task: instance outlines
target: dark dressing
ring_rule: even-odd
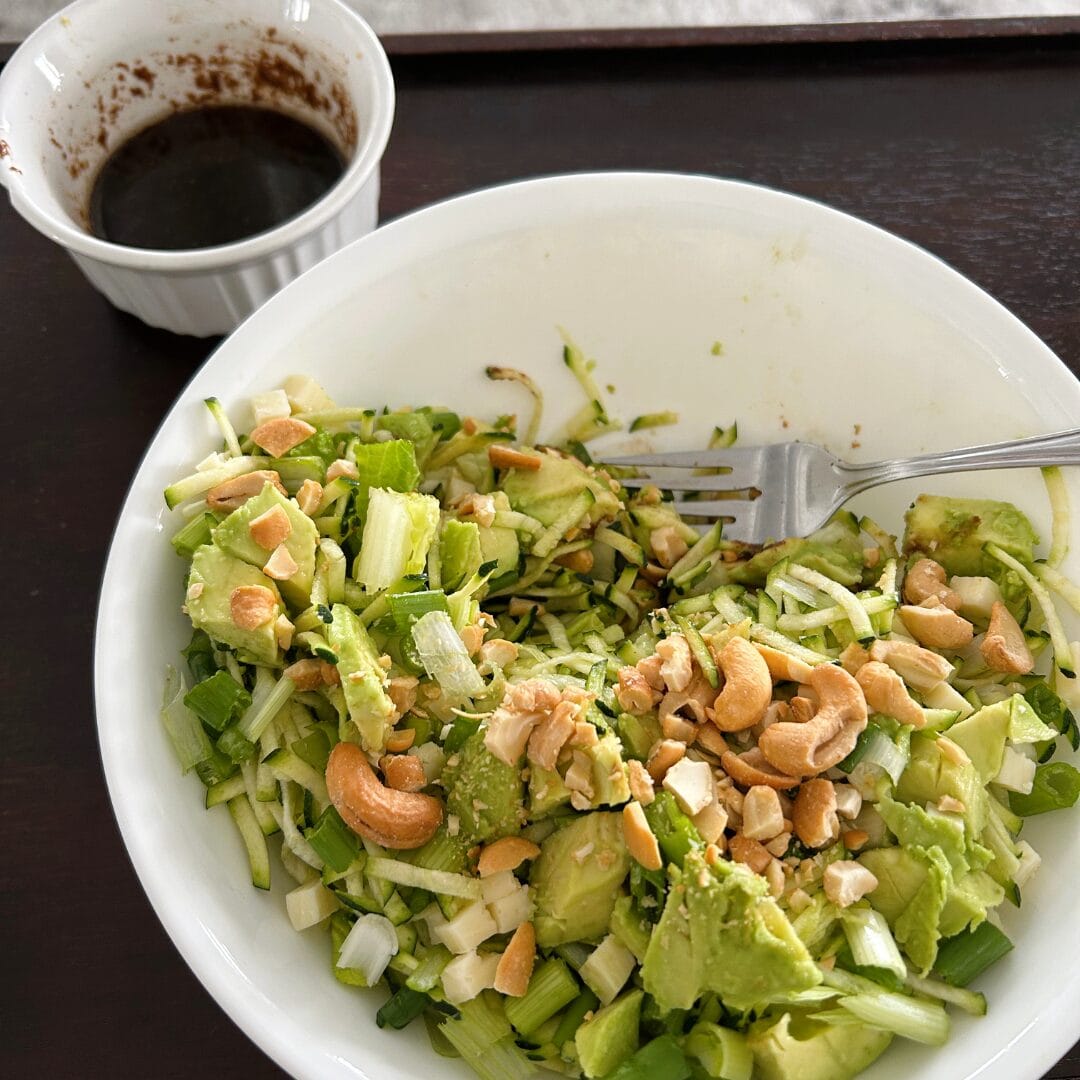
[[[171,250],[202,248],[233,242],[266,231],[301,213],[332,187],[344,171],[345,161],[335,146],[318,131],[282,113],[251,106],[211,106],[176,113],[129,138],[106,160],[95,182],[89,203],[90,230],[98,237],[120,245]]]

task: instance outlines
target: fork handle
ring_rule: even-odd
[[[842,463],[839,469],[847,498],[878,484],[930,475],[985,469],[1066,465],[1080,465],[1080,428],[1041,436],[932,454],[861,464]]]

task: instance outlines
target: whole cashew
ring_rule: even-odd
[[[1014,674],[1027,674],[1034,666],[1034,658],[1028,646],[1023,632],[1016,620],[1002,602],[996,601],[993,605],[988,630],[980,646],[981,655],[991,669]]]
[[[443,806],[436,798],[419,793],[396,791],[383,785],[371,767],[365,754],[355,743],[339,742],[331,752],[326,771],[326,783],[331,802],[349,828],[360,835],[391,850],[417,849],[433,837],[443,818]]]
[[[766,760],[758,747],[754,747],[741,755],[729,750],[720,755],[722,767],[735,782],[746,787],[764,785],[780,790],[786,790],[798,786],[800,778],[779,772]]]
[[[858,735],[865,729],[868,719],[866,702],[861,688],[856,680],[840,666],[822,665],[814,668],[809,681],[819,700],[818,710],[812,719],[804,723],[781,722],[772,725],[763,732],[759,740],[759,747],[766,760],[780,772],[798,776],[810,776],[820,773],[842,761],[854,748]]]
[[[910,567],[905,576],[903,586],[904,597],[910,605],[918,605],[931,597],[935,597],[947,608],[953,611],[959,610],[962,598],[946,584],[946,572],[943,566],[932,559],[924,558],[919,560]]]
[[[900,676],[887,665],[879,661],[871,661],[860,668],[855,677],[864,694],[868,706],[875,711],[892,717],[901,723],[920,728],[925,726],[926,718],[922,709],[910,696]]]
[[[750,728],[761,721],[772,698],[772,678],[766,661],[752,644],[744,638],[735,636],[729,640],[716,658],[725,678],[724,685],[713,706],[713,721],[722,732],[736,732]]]

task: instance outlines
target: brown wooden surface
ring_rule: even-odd
[[[589,168],[645,167],[702,171],[752,180],[812,196],[894,230],[945,258],[1012,308],[1078,372],[1080,363],[1080,45],[1064,40],[557,53],[398,59],[399,114],[383,172],[385,218],[461,190],[528,175]],[[113,521],[139,456],[163,412],[212,344],[153,331],[112,309],[86,285],[68,258],[16,217],[4,200],[0,206],[0,380],[10,440],[3,482],[6,626],[0,658],[0,778],[3,1073],[19,1077],[260,1077],[280,1074],[225,1017],[184,966],[153,915],[124,854],[101,777],[91,697],[91,647],[98,582]],[[1080,1078],[1080,1050],[1074,1049],[1048,1076]]]

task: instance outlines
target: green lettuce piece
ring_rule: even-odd
[[[918,855],[926,862],[927,874],[906,908],[896,919],[893,929],[897,942],[901,944],[913,964],[925,975],[931,968],[936,958],[938,941],[941,937],[940,923],[953,880],[953,875],[949,860],[938,846],[918,850]]]
[[[457,589],[477,572],[483,561],[479,530],[479,526],[474,522],[464,522],[449,518],[443,525],[440,538],[439,555],[441,566],[442,581],[444,588],[451,591]]]
[[[371,489],[382,488],[402,492],[412,492],[420,480],[420,473],[413,444],[405,439],[397,439],[392,441],[360,444],[355,447],[355,453],[359,484],[355,498],[356,508],[362,520],[366,515]],[[382,422],[388,421],[391,417],[383,417]]]
[[[389,413],[378,418],[377,429],[393,434],[397,441],[406,442],[414,447],[415,456],[420,464],[427,458],[437,441],[437,436],[427,415],[420,411]],[[397,490],[410,490],[402,488]]]
[[[1010,707],[1009,715],[1008,738],[1015,743],[1037,743],[1055,738],[1059,733],[1059,729],[1045,723],[1025,695],[1016,694],[1007,700]]]
[[[388,588],[407,575],[417,574],[425,569],[427,556],[439,525],[440,511],[438,500],[428,495],[412,492],[403,493],[385,488],[372,488],[370,494],[359,555],[354,566],[354,576],[370,594]]]
[[[671,884],[663,913],[651,939],[642,969],[643,984],[662,1010],[689,1009],[703,992],[714,991],[730,1009],[747,1009],[773,996],[801,991],[821,983],[821,973],[784,914],[769,895],[765,880],[740,864],[721,861],[709,868],[702,854],[693,849],[686,854],[682,871],[670,868]]]

